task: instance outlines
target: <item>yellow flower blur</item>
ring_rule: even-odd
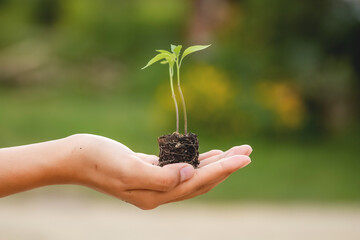
[[[205,119],[214,114],[218,111],[231,105],[235,95],[230,79],[220,70],[212,66],[206,65],[197,65],[187,71],[181,76],[182,82],[181,83],[185,99],[189,117],[192,119]],[[156,95],[157,101],[167,109],[173,111],[173,104],[171,101],[171,97],[169,94],[168,84],[165,80],[164,83],[159,87]],[[175,79],[173,83],[176,83]]]
[[[256,87],[257,98],[262,106],[267,109],[272,110],[276,115],[278,125],[279,124],[286,127],[295,129],[300,127],[304,121],[305,115],[305,106],[302,99],[300,95],[296,90],[291,84],[284,82],[273,82],[266,81],[259,83]]]

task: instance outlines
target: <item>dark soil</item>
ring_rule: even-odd
[[[193,165],[195,169],[199,164],[198,155],[199,157],[198,147],[199,149],[199,144],[198,139],[196,134],[190,133],[184,135],[177,133],[172,134],[164,135],[158,138],[158,142],[160,151],[159,156],[159,166],[164,166],[168,164],[184,162]]]

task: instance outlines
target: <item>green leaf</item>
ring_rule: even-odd
[[[166,50],[155,50],[160,53],[164,53],[167,54],[172,55],[172,53]]]
[[[168,61],[172,60],[175,61],[176,57],[177,56],[173,53],[168,52],[170,51],[162,50],[156,50],[156,51],[167,55],[167,57],[165,57],[169,60]]]
[[[156,62],[161,60],[165,58],[166,60],[168,56],[168,55],[164,53],[159,53],[161,54],[158,54],[149,61],[146,66],[145,66],[141,69],[144,69]]]
[[[173,51],[177,58],[178,57],[179,57],[181,49],[182,49],[182,45],[179,45],[175,47]]]
[[[171,50],[174,54],[174,49],[178,46],[171,44],[171,45]]]
[[[159,63],[164,64],[170,63],[168,61],[168,60],[164,60]]]
[[[212,45],[196,45],[194,46],[188,47],[183,53],[181,60],[181,62],[184,58],[185,57],[190,54],[194,52],[196,52],[207,48]]]

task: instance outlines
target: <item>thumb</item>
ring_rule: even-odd
[[[137,177],[137,181],[132,184],[134,188],[161,191],[168,191],[172,189],[182,182],[184,182],[194,176],[195,170],[190,164],[184,163],[176,163],[174,164],[170,164],[163,167],[156,166],[149,164],[141,164],[138,168],[136,172]]]
[[[194,176],[195,171],[194,167],[192,165],[185,163],[177,163],[175,164],[169,164],[164,166],[163,169],[175,170],[179,172],[180,177],[178,179],[181,181],[179,182],[183,182],[189,179]]]

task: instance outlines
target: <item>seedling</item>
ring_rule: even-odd
[[[184,133],[187,134],[187,121],[186,106],[180,83],[180,70],[183,59],[188,55],[194,52],[202,50],[210,46],[211,45],[202,46],[204,45],[198,45],[189,47],[183,52],[182,56],[180,56],[182,45],[171,45],[171,52],[164,50],[157,50],[158,54],[149,61],[142,69],[144,69],[156,62],[161,61],[160,64],[169,64],[169,69],[170,83],[173,101],[174,101],[176,113],[176,132],[179,133],[179,116],[178,107],[174,90],[173,83],[174,70],[174,66],[176,63],[177,73],[177,80],[178,90],[182,101],[184,118]]]
[[[181,89],[180,70],[184,58],[188,55],[195,52],[208,48],[211,45],[198,45],[189,47],[181,54],[182,45],[171,45],[171,52],[166,50],[155,50],[159,53],[151,59],[142,69],[144,69],[155,63],[160,61],[161,64],[168,64],[169,70],[169,76],[172,98],[174,102],[176,115],[176,132],[159,137],[158,140],[160,151],[159,158],[159,165],[163,166],[167,164],[181,162],[187,162],[191,164],[195,167],[197,167],[199,163],[198,158],[199,153],[198,150],[199,145],[198,142],[197,135],[192,133],[188,133],[187,117],[185,100]],[[176,64],[177,76],[177,80],[178,92],[182,102],[184,122],[184,134],[179,134],[179,113],[178,106],[174,89],[173,79],[174,77],[174,67]]]
[[[198,45],[189,47],[181,54],[182,45],[171,45],[171,52],[164,50],[155,50],[159,53],[149,61],[143,69],[144,69],[155,63],[160,61],[161,64],[168,64],[169,68],[171,95],[174,102],[176,115],[176,131],[172,134],[164,135],[158,138],[158,142],[160,150],[159,157],[159,166],[163,166],[168,164],[182,162],[186,162],[196,167],[200,164],[198,159],[199,155],[199,142],[196,134],[192,133],[188,133],[186,106],[184,96],[181,89],[180,80],[180,68],[185,57],[190,54],[204,49],[209,47],[210,45],[202,46],[204,45]],[[176,66],[178,92],[180,96],[183,108],[184,122],[184,134],[179,134],[179,108],[176,99],[173,82],[174,74],[174,66]]]

